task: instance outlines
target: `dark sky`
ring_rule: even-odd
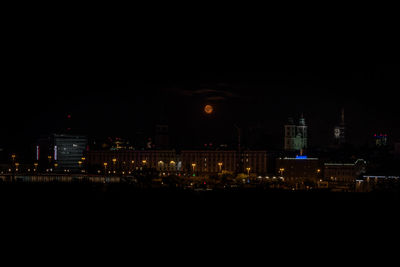
[[[30,64],[26,66],[15,64],[4,75],[1,97],[2,101],[0,118],[2,123],[1,146],[27,147],[39,136],[64,128],[66,115],[71,113],[75,130],[93,137],[118,136],[130,138],[139,131],[151,134],[156,123],[163,119],[168,122],[173,139],[178,145],[189,146],[205,142],[230,142],[234,137],[234,123],[246,129],[255,128],[262,129],[263,135],[274,143],[282,142],[283,125],[289,116],[297,117],[303,112],[310,129],[310,142],[311,146],[326,145],[331,141],[332,128],[339,120],[341,107],[345,108],[350,140],[356,144],[365,143],[375,131],[387,133],[394,139],[400,138],[398,114],[398,99],[395,93],[400,87],[399,65],[382,64],[348,67],[345,63],[307,67],[276,68],[276,72],[263,68],[258,70],[222,71],[217,67],[217,71],[210,71],[203,65],[199,68],[190,67],[169,68],[165,65],[152,68],[150,64],[142,68],[135,67],[131,72],[128,68],[105,69],[93,68],[93,64],[72,69],[50,61],[46,66]],[[206,117],[202,111],[204,104],[214,104],[215,114]]]

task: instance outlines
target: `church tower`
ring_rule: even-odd
[[[292,118],[289,118],[288,122],[285,126],[285,138],[284,149],[287,151],[299,151],[304,150],[307,148],[308,138],[308,127],[306,124],[305,119],[303,115],[301,115],[298,125],[295,124]]]
[[[302,150],[307,149],[308,138],[307,127],[304,116],[302,114],[299,121],[299,125],[297,127],[297,143],[296,150]]]
[[[283,127],[285,127],[285,134],[284,149],[287,150],[294,150],[293,148],[295,147],[296,131],[296,126],[294,123],[293,118],[289,118],[287,124]]]
[[[345,144],[346,140],[346,132],[345,121],[345,117],[344,108],[342,108],[341,113],[341,120],[340,124],[334,127],[334,139],[335,145],[341,145]]]

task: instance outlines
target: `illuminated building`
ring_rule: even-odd
[[[387,146],[387,142],[388,136],[387,134],[374,134],[374,138],[375,144],[377,147],[382,147]]]
[[[52,137],[52,146],[53,152],[52,159],[57,162],[60,169],[75,170],[79,169],[82,167],[79,163],[84,155],[84,153],[87,147],[87,137],[84,136],[59,134],[54,134]]]
[[[146,169],[150,168],[168,174],[180,172],[182,168],[182,163],[174,150],[124,150],[106,151],[101,150],[99,151],[87,151],[86,157],[88,166],[93,169],[103,169],[104,162],[105,164],[106,162],[110,171],[126,172],[127,173],[138,170]]]
[[[74,171],[79,170],[83,165],[78,163],[81,161],[85,151],[87,147],[87,137],[83,136],[66,134],[54,134],[44,138],[39,139],[35,147],[34,156],[35,162],[37,162],[42,170],[49,169],[53,169],[55,164],[57,164],[57,170]]]
[[[366,161],[362,160],[363,159],[359,159],[353,163],[324,163],[324,179],[329,182],[331,188],[338,190],[353,190],[356,182],[360,175],[364,174],[366,171]]]
[[[226,171],[234,173],[244,171],[238,168],[242,165],[245,171],[249,167],[251,173],[260,174],[267,174],[267,151],[242,151],[240,159],[242,161],[240,165],[238,163],[238,151],[200,150],[194,150],[192,151],[182,151],[181,155],[183,166],[183,171],[188,173],[193,172],[197,175],[205,175],[216,174],[222,171]],[[193,163],[195,167],[193,169]]]
[[[276,173],[284,178],[286,182],[291,183],[300,184],[298,185],[303,185],[305,181],[312,181],[316,182],[320,177],[321,173],[320,162],[318,158],[309,158],[306,156],[300,156],[293,158],[276,158]]]
[[[237,156],[236,158],[237,152],[235,151],[224,151],[194,150],[192,151],[182,151],[181,155],[183,166],[183,171],[187,173],[192,173],[199,176],[204,175],[216,173],[220,172],[221,169],[225,171],[231,172],[235,172],[236,170]],[[220,168],[219,163],[223,163]]]
[[[363,179],[358,179],[356,182],[356,191],[359,192],[384,191],[385,192],[399,192],[400,188],[400,176],[380,175],[365,175],[361,178]]]
[[[344,109],[342,109],[341,114],[341,123],[338,125],[334,127],[334,141],[335,145],[342,145],[346,143],[346,129],[345,124]]]
[[[288,123],[284,126],[285,128],[284,149],[287,151],[299,151],[304,150],[307,148],[308,138],[307,139],[308,133],[307,134],[308,127],[305,122],[303,115],[302,115],[297,126],[291,117],[288,119]]]
[[[125,150],[111,151],[87,151],[86,156],[88,167],[94,170],[104,170],[103,164],[107,162],[107,168],[111,171],[126,172],[138,170],[145,168],[150,168],[166,175],[176,173],[182,173],[188,175],[194,174],[198,176],[216,174],[226,171],[234,173],[238,171],[237,151],[196,150],[190,151],[182,151],[179,155],[173,150]],[[267,173],[267,151],[242,151],[243,168],[250,168],[250,173],[263,174]]]
[[[242,151],[242,155],[241,160],[243,161],[241,167],[242,165],[245,169],[250,168],[252,173],[254,173],[260,175],[266,175],[268,171],[267,170],[267,151],[266,151],[245,150],[247,151]]]

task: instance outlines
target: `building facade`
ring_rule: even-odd
[[[217,174],[226,171],[234,173],[241,172],[263,174],[267,173],[267,151],[242,151],[240,159],[245,171],[239,171],[239,161],[238,152],[234,151],[204,150],[190,150],[182,151],[178,154],[173,150],[121,150],[115,151],[103,150],[101,151],[88,151],[86,155],[86,160],[85,164],[93,170],[101,171],[105,168],[110,171],[125,172],[133,171],[145,168],[150,168],[166,174],[174,174],[195,175],[200,176]]]
[[[148,168],[155,169],[160,172],[174,173],[182,171],[182,163],[174,150],[119,150],[117,151],[102,150],[98,151],[87,151],[86,158],[88,166],[93,169],[102,170],[106,167],[108,169],[114,171],[124,171],[128,172],[137,170],[143,168]]]
[[[387,143],[388,139],[388,135],[386,134],[382,134],[383,133],[379,134],[374,134],[374,143],[376,147],[383,147],[387,146],[388,142]]]
[[[41,171],[47,170],[77,171],[82,167],[82,159],[87,148],[88,141],[86,136],[63,134],[53,134],[47,137],[39,139],[36,144],[34,154],[35,161],[38,165]]]
[[[67,135],[63,134],[59,135],[55,134],[52,138],[53,138],[53,145],[54,153],[53,157],[54,161],[58,164],[58,168],[64,169],[75,170],[80,169],[81,165],[82,159],[87,148],[87,137],[83,136],[71,135]]]
[[[356,189],[355,187],[356,192],[369,192],[373,191],[388,192],[399,192],[400,188],[400,176],[377,175],[365,175],[361,178],[363,179],[358,179],[356,182]]]
[[[366,168],[367,162],[361,159],[359,159],[353,163],[324,163],[324,180],[329,182],[331,186],[329,187],[337,188],[350,189],[355,186],[357,180],[362,174],[366,172]]]
[[[242,154],[242,162],[243,160],[242,166],[243,168],[242,172],[248,172],[253,173],[259,175],[265,175],[268,173],[267,166],[268,168],[267,161],[268,158],[267,151],[259,151],[249,150],[247,151],[243,151]]]
[[[321,176],[321,169],[320,162],[318,158],[309,158],[305,156],[300,156],[295,158],[280,158],[276,159],[276,173],[283,177],[284,177],[285,181],[289,183],[291,182],[298,183],[302,183],[305,181],[315,181],[315,182],[319,180]]]
[[[304,118],[303,115],[300,118],[299,123],[296,125],[291,117],[288,119],[288,123],[284,126],[285,128],[284,149],[287,151],[299,151],[304,150],[307,148],[308,140],[308,126],[307,126]]]
[[[187,151],[182,151],[181,155],[183,166],[183,171],[186,173],[191,173],[199,175],[206,175],[218,173],[223,171],[235,172],[237,164],[237,151],[225,151],[189,150]]]
[[[181,155],[183,166],[183,170],[187,173],[193,172],[192,173],[200,175],[210,175],[219,173],[223,171],[226,171],[234,173],[244,172],[250,174],[258,174],[262,175],[267,173],[267,151],[242,151],[240,154],[235,151],[206,151],[198,150],[196,151],[182,151]]]

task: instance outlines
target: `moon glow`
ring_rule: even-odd
[[[212,114],[213,112],[213,107],[210,105],[206,105],[204,108],[205,113],[208,114]]]

